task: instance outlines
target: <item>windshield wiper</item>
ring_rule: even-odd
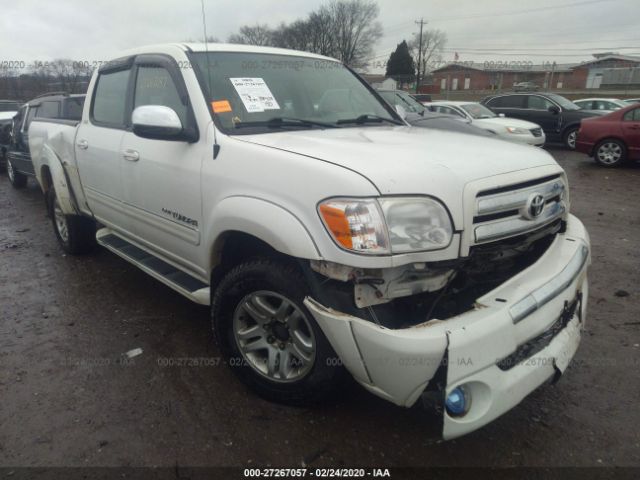
[[[317,126],[325,128],[339,128],[334,124],[297,118],[283,117],[275,117],[265,121],[253,121],[236,123],[234,128],[259,127],[277,128],[292,127]]]
[[[353,123],[358,124],[373,123],[377,123],[388,122],[397,125],[406,125],[402,122],[391,118],[382,117],[377,115],[369,114],[365,114],[356,118],[350,119],[342,119],[335,122],[338,124],[344,124]]]

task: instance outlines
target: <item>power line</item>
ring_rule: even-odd
[[[579,53],[588,52],[595,50],[637,50],[639,46],[626,46],[604,47],[567,48],[505,48],[499,46],[489,47],[480,47],[476,48],[470,47],[447,47],[447,49],[445,50],[471,52],[484,52],[490,50],[499,50],[503,52],[541,52],[548,51],[555,52],[560,50],[563,51],[575,51]]]
[[[591,4],[614,1],[615,0],[586,0],[584,1],[560,5],[541,7],[501,13],[483,13],[471,15],[434,18],[433,17],[432,22],[443,22],[455,20],[459,20],[476,18],[504,16],[519,15],[527,13],[532,13],[542,11],[546,11]]]

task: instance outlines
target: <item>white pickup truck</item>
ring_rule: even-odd
[[[317,401],[343,387],[345,369],[367,390],[400,406],[410,407],[422,397],[442,405],[443,437],[452,438],[477,429],[509,410],[543,383],[555,380],[564,372],[577,349],[585,319],[590,241],[583,224],[569,213],[569,192],[565,173],[546,151],[477,136],[411,127],[361,79],[337,60],[302,52],[245,46],[174,44],[131,50],[94,72],[80,122],[34,120],[30,130],[30,146],[38,181],[47,197],[55,233],[67,253],[87,252],[97,242],[188,298],[211,307],[214,335],[225,357],[241,379],[265,398],[290,403]]]

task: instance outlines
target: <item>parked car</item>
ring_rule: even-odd
[[[529,92],[538,91],[540,87],[533,82],[521,82],[514,84],[513,90],[516,92]]]
[[[406,119],[409,121],[423,115],[427,110],[427,108],[415,99],[408,93],[402,90],[389,90],[381,89],[377,91],[384,100],[395,108],[400,106],[405,110],[407,115]]]
[[[97,242],[191,300],[211,307],[212,327],[222,353],[240,379],[264,397],[286,403],[317,402],[341,388],[342,364],[365,389],[397,405],[411,407],[424,395],[433,395],[442,407],[443,436],[450,439],[478,429],[512,408],[534,389],[564,373],[579,344],[588,294],[589,237],[582,223],[569,213],[567,176],[546,151],[481,137],[411,127],[363,81],[337,60],[306,52],[242,45],[169,45],[138,48],[121,54],[94,72],[79,125],[57,120],[35,120],[30,127],[30,145],[38,181],[48,199],[55,235],[66,253],[87,252]],[[296,69],[279,68],[295,61]]]
[[[419,102],[424,105],[428,103],[432,102],[432,96],[429,94],[411,94],[412,97]]]
[[[495,134],[506,140],[538,146],[544,145],[545,141],[545,135],[540,126],[534,123],[522,120],[500,116],[481,104],[476,102],[454,101],[437,101],[429,105],[429,109],[432,111],[450,115],[468,120],[472,125]]]
[[[12,100],[0,100],[0,168],[5,168],[6,160],[6,153],[9,147],[11,135],[11,128],[13,119],[21,105],[17,102]]]
[[[630,99],[626,99],[623,101],[630,103],[640,103],[640,98],[628,98]]]
[[[585,111],[567,99],[559,95],[550,93],[533,93],[529,94],[500,94],[486,97],[480,102],[496,113],[503,113],[507,117],[526,120],[540,125],[545,133],[547,142],[562,142],[568,149],[575,149],[575,139],[581,120],[603,114],[603,112]]]
[[[633,104],[625,108],[616,111],[604,116],[582,120],[576,143],[576,150],[593,157],[598,164],[605,167],[616,167],[622,165],[627,161],[640,160],[640,104]]]
[[[434,130],[443,130],[473,135],[497,138],[495,134],[486,130],[476,127],[469,122],[462,119],[457,119],[449,115],[429,111],[425,111],[423,115],[415,117],[410,119],[406,119],[411,126],[419,128],[424,128]]]
[[[572,103],[574,103],[584,110],[593,110],[609,112],[621,109],[629,106],[632,102],[627,101],[614,98],[587,98],[576,100]]]
[[[84,95],[72,95],[57,92],[44,94],[24,104],[12,120],[11,140],[7,152],[7,174],[12,185],[16,188],[21,188],[26,185],[28,177],[35,175],[28,142],[30,125],[35,118],[50,119],[56,119],[73,122],[80,120],[84,101]]]
[[[486,136],[492,136],[491,134],[470,124],[470,121],[460,121],[447,115],[433,113],[421,104],[406,92],[398,90],[377,90],[381,97],[394,108],[399,110],[399,113],[410,125],[421,128],[438,129],[470,134]]]

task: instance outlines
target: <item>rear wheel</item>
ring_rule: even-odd
[[[578,127],[570,127],[565,133],[563,139],[564,140],[564,144],[567,148],[571,150],[575,150],[576,146],[576,141],[577,137]]]
[[[228,364],[232,367],[241,380],[260,395],[269,400],[296,405],[316,403],[336,393],[344,376],[344,371],[328,341],[303,302],[308,292],[305,280],[296,266],[285,261],[267,258],[259,258],[238,265],[224,277],[216,290],[212,304],[212,323],[216,339]]]
[[[594,158],[599,165],[610,168],[617,167],[625,163],[626,159],[626,147],[623,142],[615,139],[606,139],[599,143],[594,150]]]
[[[27,176],[20,173],[15,170],[11,162],[7,158],[6,164],[7,174],[11,184],[15,188],[22,188],[26,186],[27,182]]]
[[[93,250],[96,244],[95,235],[96,230],[95,223],[92,219],[76,215],[66,215],[62,210],[53,188],[48,191],[48,203],[54,231],[59,243],[65,252],[74,255],[87,253]]]

